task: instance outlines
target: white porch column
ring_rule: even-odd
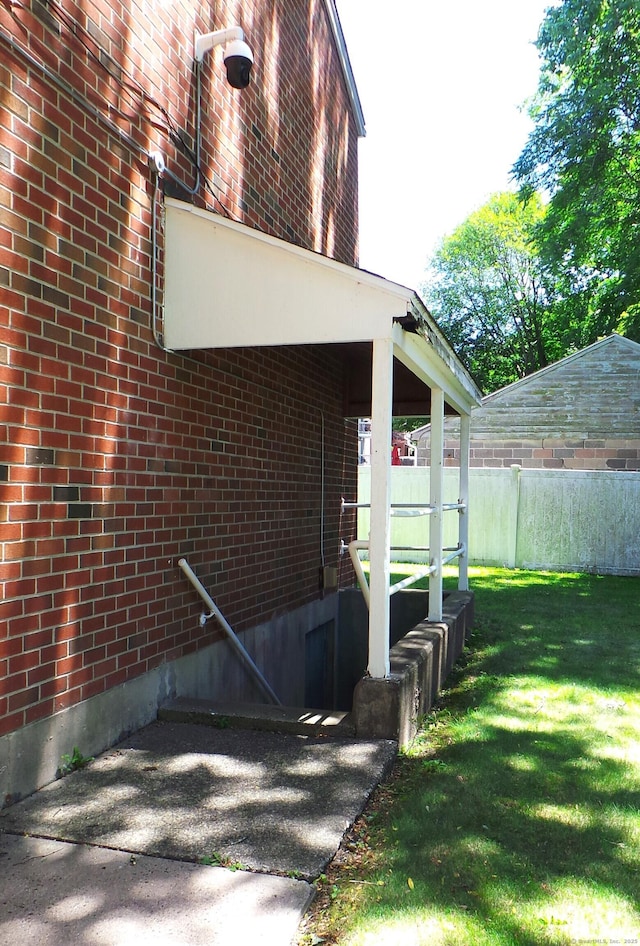
[[[468,571],[469,553],[468,549],[469,535],[469,517],[468,513],[469,491],[470,436],[470,414],[461,414],[460,421],[460,467],[459,490],[459,502],[465,504],[465,508],[459,512],[459,544],[464,547],[465,553],[458,559],[459,565],[458,590],[465,591],[469,590]]]
[[[389,642],[390,614],[389,596],[390,574],[390,513],[391,491],[391,453],[393,386],[393,343],[391,339],[382,338],[373,340],[372,377],[371,472],[370,523],[369,548],[370,564],[369,654],[368,669],[371,676],[381,678],[389,676]]]
[[[429,538],[430,552],[430,563],[435,569],[429,579],[429,599],[428,620],[433,621],[442,621],[442,592],[443,524],[443,492],[444,406],[444,393],[441,388],[431,387],[431,452],[430,475],[430,503],[433,509],[430,518]]]

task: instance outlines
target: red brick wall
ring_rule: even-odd
[[[216,628],[197,625],[201,607],[176,564],[185,555],[237,631],[317,597],[321,547],[321,427],[325,425],[325,545],[327,564],[337,563],[340,495],[355,495],[356,436],[342,421],[343,363],[322,348],[223,351],[183,357],[162,351],[152,338],[150,305],[152,186],[144,152],[159,147],[173,172],[192,183],[193,165],[175,142],[180,134],[193,147],[194,88],[191,64],[194,25],[203,31],[240,21],[257,58],[252,85],[242,93],[228,88],[218,54],[208,54],[203,70],[203,173],[212,191],[202,188],[203,204],[273,234],[352,263],[356,256],[356,132],[321,0],[228,3],[70,2],[45,9],[33,2],[37,17],[21,6],[0,6],[0,425],[0,681],[0,735],[92,696],[216,639]],[[8,36],[90,103],[75,100],[10,46]],[[121,139],[98,116],[123,129]]]

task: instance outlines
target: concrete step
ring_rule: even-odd
[[[220,702],[180,697],[158,709],[158,719],[162,721],[195,723],[220,728],[249,729],[312,736],[316,735],[354,737],[355,730],[352,714],[347,712],[309,709],[253,703]]]

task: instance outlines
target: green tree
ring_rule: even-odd
[[[549,296],[536,250],[531,239],[533,228],[543,220],[545,211],[541,200],[534,194],[524,206],[514,193],[496,194],[482,207],[471,215],[450,235],[443,239],[432,260],[422,289],[428,304],[458,354],[468,366],[482,390],[490,392],[542,367],[559,356],[559,348],[549,323]]]
[[[429,422],[429,418],[426,416],[394,416],[393,418],[392,427],[394,431],[402,433],[410,432],[423,425]]]
[[[535,126],[513,170],[525,199],[542,190],[551,201],[536,234],[542,260],[555,281],[559,296],[556,312],[563,320],[562,331],[567,347],[579,348],[614,330],[640,340],[640,10],[639,0],[566,0],[558,6],[548,9],[536,43],[542,60],[538,92],[529,111]]]

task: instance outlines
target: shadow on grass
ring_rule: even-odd
[[[477,630],[443,697],[411,751],[401,761],[388,823],[376,830],[386,851],[385,886],[376,891],[375,915],[382,917],[431,910],[442,916],[456,917],[482,931],[472,942],[524,946],[581,941],[579,937],[607,934],[606,942],[621,942],[630,934],[640,938],[640,704],[637,691],[640,666],[640,588],[637,579],[493,571],[475,579]]]
[[[640,582],[638,578],[545,572],[526,572],[501,569],[483,569],[470,581],[476,597],[476,631],[473,648],[482,648],[476,659],[481,659],[483,673],[511,674],[539,672],[550,679],[637,692],[640,669]],[[450,578],[446,584],[455,587]]]

